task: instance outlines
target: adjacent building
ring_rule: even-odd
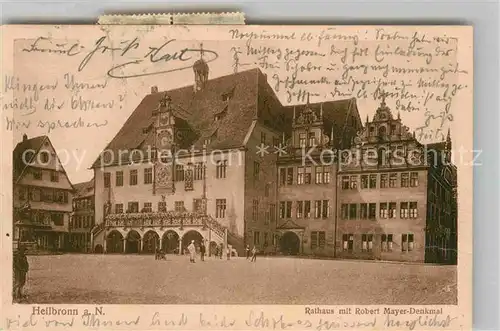
[[[451,139],[449,131],[445,142],[431,145],[422,145],[402,122],[399,113],[395,118],[384,99],[371,120],[367,119],[364,127],[353,141],[351,148],[340,152],[339,167],[336,180],[338,191],[336,238],[337,250],[336,256],[352,258],[456,263],[456,167],[451,164]]]
[[[57,251],[67,250],[70,246],[69,242],[70,218],[72,210],[72,198],[74,189],[62,165],[50,140],[47,136],[40,136],[29,139],[25,133],[22,141],[17,144],[13,152],[13,210],[14,232],[14,243],[15,249],[20,243],[32,250]]]
[[[71,250],[77,252],[91,252],[91,230],[95,225],[94,218],[95,214],[94,203],[94,180],[92,180],[85,182],[74,184],[75,192],[73,200],[73,212],[70,227],[70,234]]]
[[[456,168],[451,163],[451,137],[439,144],[422,145],[401,121],[399,114],[395,118],[383,100],[371,121],[361,122],[355,98],[317,103],[306,101],[301,105],[283,106],[258,68],[208,80],[209,67],[201,58],[193,66],[194,84],[162,93],[155,85],[93,164],[95,192],[95,225],[91,232],[93,251],[111,253],[150,253],[158,249],[175,253],[182,252],[192,239],[213,251],[218,246],[229,247],[241,254],[247,244],[267,253],[298,254],[335,257],[453,263],[456,259]]]

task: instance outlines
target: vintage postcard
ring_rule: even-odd
[[[302,330],[469,330],[472,323],[472,169],[480,151],[473,150],[473,29],[467,26],[329,26],[155,25],[33,26],[3,26],[1,146],[1,256],[4,268],[0,312],[0,328],[7,330]]]

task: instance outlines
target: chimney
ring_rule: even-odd
[[[152,86],[151,89],[151,94],[158,93],[158,86]]]
[[[27,134],[23,134],[23,139],[22,137],[23,141],[22,139],[23,142],[27,140],[28,139]]]

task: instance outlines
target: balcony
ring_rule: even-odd
[[[210,216],[199,213],[181,212],[152,212],[132,213],[110,214],[105,217],[105,227],[121,227],[126,228],[137,227],[141,228],[154,227],[159,227],[162,229],[168,227],[199,226],[204,227],[208,227],[219,235],[223,236],[226,229]]]

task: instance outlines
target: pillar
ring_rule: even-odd
[[[160,252],[162,250],[163,242],[163,236],[162,236],[160,237],[159,238],[159,246]]]
[[[123,240],[123,253],[126,253],[126,245],[127,241],[125,237]]]
[[[142,237],[139,241],[138,253],[142,253],[143,248],[144,240]]]
[[[90,232],[90,251],[91,253],[94,252],[94,237],[93,232]]]
[[[179,237],[179,255],[183,255],[182,248],[182,239],[183,238]]]
[[[206,252],[208,252],[208,257],[212,256],[211,255],[211,251],[210,247],[211,249],[210,243],[211,245],[211,230],[209,226],[208,231],[208,248],[206,245]]]

